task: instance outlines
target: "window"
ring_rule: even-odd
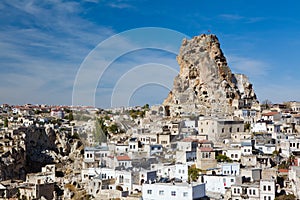
[[[234,182],[234,179],[231,179],[231,182]]]
[[[183,196],[186,197],[188,196],[188,192],[183,192]]]
[[[176,191],[171,191],[171,196],[176,196]]]
[[[263,187],[263,191],[266,191],[266,186],[264,185]]]
[[[256,195],[256,191],[254,189],[253,191],[253,195]]]
[[[234,194],[238,193],[237,192],[235,187],[234,190]]]
[[[271,196],[268,196],[268,200],[271,200]]]
[[[152,190],[147,190],[147,194],[152,194]]]
[[[240,189],[238,187],[237,191],[238,195],[240,193]]]
[[[164,195],[164,190],[159,190],[159,195]]]
[[[268,191],[271,191],[271,186],[268,186]]]

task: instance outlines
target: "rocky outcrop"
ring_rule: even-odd
[[[232,115],[234,110],[244,108],[258,107],[259,105],[251,83],[249,83],[248,79],[245,75],[239,74],[233,74],[227,63],[226,59],[220,47],[220,43],[215,35],[207,35],[203,34],[190,40],[184,39],[177,58],[178,63],[180,66],[180,71],[174,80],[174,85],[168,96],[163,103],[166,111],[166,115],[177,116],[200,114],[205,115],[221,114],[226,115]]]
[[[16,179],[25,179],[27,173],[33,173],[40,172],[42,167],[48,164],[55,164],[62,163],[64,168],[69,168],[75,170],[74,163],[82,161],[82,154],[83,144],[78,137],[71,134],[70,132],[56,129],[57,130],[47,127],[40,127],[33,125],[29,127],[21,127],[13,131],[14,138],[7,138],[7,141],[14,141],[8,144],[4,149],[3,146],[0,161],[0,170],[1,180]],[[77,167],[81,167],[81,165],[76,165]]]

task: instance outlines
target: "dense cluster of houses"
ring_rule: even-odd
[[[132,198],[139,195],[144,199],[203,199],[207,198],[214,199],[260,199],[264,200],[275,199],[276,196],[292,194],[300,198],[297,188],[299,187],[300,153],[299,116],[300,102],[290,102],[289,106],[285,105],[274,105],[270,108],[262,111],[252,110],[238,110],[233,117],[202,116],[191,118],[172,119],[163,117],[163,109],[159,106],[152,108],[143,120],[137,119],[137,125],[130,128],[126,134],[131,136],[124,140],[111,141],[107,143],[92,147],[86,147],[82,175],[83,182],[101,182],[106,184],[98,184],[99,188],[93,191],[93,197],[109,197],[109,192],[118,191],[119,198]],[[191,168],[199,169],[197,179],[191,180]],[[113,115],[110,121],[114,120]]]
[[[236,111],[234,116],[194,116],[175,118],[166,117],[162,106],[154,106],[142,117],[132,117],[128,111],[134,109],[143,109],[143,107],[110,109],[103,112],[93,112],[96,116],[105,119],[103,124],[107,127],[115,123],[124,132],[111,133],[106,141],[99,142],[93,133],[93,119],[85,122],[64,122],[66,112],[62,109],[55,108],[47,108],[49,117],[43,117],[33,109],[25,109],[27,113],[23,115],[24,110],[17,107],[5,110],[6,106],[2,106],[1,113],[5,113],[9,123],[9,127],[4,127],[4,118],[0,123],[2,123],[0,146],[2,151],[2,156],[6,152],[13,151],[17,138],[12,139],[14,129],[22,127],[41,126],[69,130],[72,135],[75,131],[80,135],[85,134],[84,147],[81,152],[81,158],[76,159],[80,166],[77,171],[73,170],[72,179],[66,180],[58,174],[59,163],[46,165],[37,173],[23,173],[23,181],[1,180],[0,185],[0,198],[10,197],[10,193],[17,193],[24,198],[31,199],[42,197],[46,199],[69,199],[77,197],[76,191],[83,192],[91,198],[98,199],[142,199],[146,200],[159,199],[226,199],[239,200],[243,199],[258,200],[271,200],[283,195],[294,195],[295,199],[300,199],[300,102],[290,102],[286,104],[276,104],[261,111],[244,109]],[[62,194],[58,194],[55,188],[58,182],[65,186],[62,190]],[[44,123],[53,119],[62,119],[61,124]],[[1,162],[7,162],[3,156]]]

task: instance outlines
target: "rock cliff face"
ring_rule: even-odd
[[[177,60],[180,66],[180,72],[177,77],[175,77],[173,89],[163,103],[166,111],[166,115],[177,116],[196,114],[201,114],[205,115],[216,114],[231,115],[235,109],[259,107],[259,105],[251,83],[249,83],[248,79],[245,75],[232,73],[222,52],[218,38],[214,35],[207,35],[203,34],[190,40],[184,39],[178,55]]]
[[[20,127],[13,131],[13,136],[7,136],[7,141],[14,141],[2,150],[0,161],[0,181],[11,179],[21,179],[25,180],[27,173],[33,173],[40,172],[42,167],[48,164],[59,164],[63,166],[60,168],[77,170],[74,163],[82,160],[82,154],[83,144],[80,139],[75,136],[72,136],[68,131],[57,130],[47,127],[38,127],[34,125],[28,127]],[[79,166],[81,169],[81,162]]]

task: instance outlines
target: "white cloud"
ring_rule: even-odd
[[[233,21],[240,21],[246,23],[254,23],[259,22],[266,19],[265,17],[249,17],[243,16],[236,14],[220,14],[222,15],[218,15],[217,19],[218,18],[222,20],[235,22]]]
[[[1,95],[0,102],[15,103],[40,103],[71,104],[72,100],[72,88],[76,73],[83,59],[96,44],[113,33],[111,29],[104,27],[98,26],[80,17],[80,13],[82,9],[80,4],[76,2],[66,2],[58,0],[48,1],[21,1],[11,0],[1,4],[0,8],[4,15],[0,17],[2,28],[0,32],[1,41],[0,46],[2,50],[0,53],[0,66],[2,72],[0,76],[0,93],[6,95]],[[12,26],[10,21],[19,21],[18,25]]]
[[[300,93],[296,91],[300,90],[299,89],[298,85],[300,84],[295,85],[288,83],[284,83],[280,80],[276,83],[271,83],[265,82],[256,86],[256,93],[260,101],[263,101],[267,99],[271,101],[273,103],[280,103],[288,101],[299,101],[300,97]]]
[[[271,66],[267,63],[263,61],[246,57],[239,56],[235,55],[229,55],[228,57],[227,55],[228,63],[230,67],[234,73],[241,73],[254,77],[261,76],[267,74],[270,67]]]
[[[128,8],[133,8],[133,6],[129,4],[125,3],[109,3],[108,5],[113,8],[123,9]]]
[[[220,18],[224,20],[239,20],[244,19],[244,17],[236,14],[223,14],[219,15]]]

